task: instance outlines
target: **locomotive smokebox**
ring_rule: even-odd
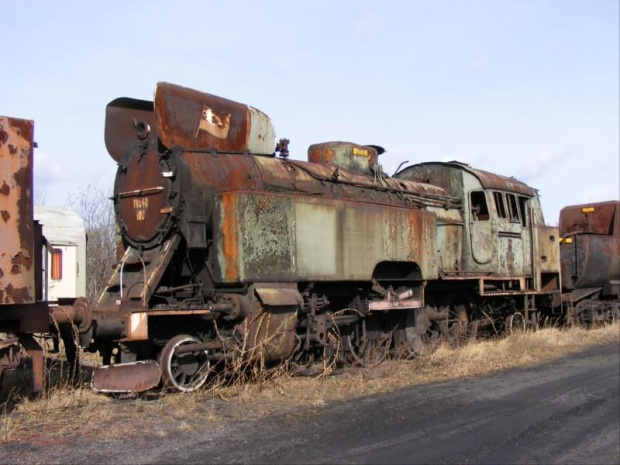
[[[206,203],[202,188],[194,189],[191,170],[183,158],[174,155],[180,151],[191,151],[198,154],[251,154],[272,156],[275,149],[275,133],[271,121],[267,115],[253,107],[209,94],[166,83],[159,83],[156,88],[154,102],[123,98],[112,101],[107,107],[105,137],[107,148],[111,156],[119,165],[114,194],[115,206],[120,227],[124,237],[132,246],[149,248],[161,243],[182,214],[186,217],[184,234],[193,247],[206,247],[204,234],[194,232],[201,231],[204,220],[202,211]],[[199,227],[191,228],[195,222]]]

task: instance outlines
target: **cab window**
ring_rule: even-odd
[[[504,202],[504,197],[502,193],[500,192],[493,192],[493,194],[495,205],[496,210],[499,218],[507,218],[506,209]]]
[[[520,223],[519,211],[516,198],[514,194],[506,194],[506,200],[507,200],[510,219],[511,222]]]
[[[527,227],[527,219],[528,211],[529,199],[526,197],[520,196],[519,199],[519,205],[521,216],[521,223],[523,227]]]
[[[470,194],[470,201],[471,215],[474,221],[489,221],[489,212],[485,194],[484,191],[472,191]]]

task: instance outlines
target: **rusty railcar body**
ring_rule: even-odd
[[[85,299],[66,298],[62,304],[72,304],[50,306],[47,300],[47,279],[43,277],[48,253],[47,242],[43,234],[41,224],[34,220],[33,175],[34,121],[0,116],[0,332],[6,334],[6,338],[0,339],[0,381],[4,371],[16,368],[21,362],[21,346],[30,354],[32,362],[33,386],[35,392],[43,388],[43,350],[33,336],[37,333],[50,333],[62,328],[68,357],[73,362],[75,358],[75,344],[70,330],[64,331],[71,324],[75,324],[85,336],[80,343],[88,344],[90,323],[89,306]],[[72,273],[72,267],[68,265],[65,275]]]
[[[35,390],[41,390],[43,378],[43,358],[42,349],[33,337],[33,333],[47,331],[49,327],[49,315],[47,306],[42,302],[41,285],[41,275],[35,271],[41,269],[41,254],[36,252],[41,249],[42,237],[40,226],[33,220],[33,149],[34,123],[28,120],[6,117],[0,117],[0,301],[0,332],[7,334],[5,339],[0,340],[0,378],[4,369],[13,369],[20,364],[20,344],[28,351],[32,358]]]
[[[544,227],[536,192],[523,184],[456,164],[446,164],[438,179],[421,179],[413,166],[392,178],[385,176],[378,163],[381,147],[340,142],[311,145],[307,162],[288,159],[287,139],[276,144],[271,120],[257,109],[219,97],[160,82],[153,102],[122,98],[108,104],[105,135],[108,152],[118,164],[114,201],[125,252],[93,311],[95,343],[106,361],[121,362],[98,370],[93,379],[94,388],[104,391],[143,390],[160,383],[185,392],[202,386],[211,366],[233,356],[237,347],[270,363],[290,358],[301,364],[312,364],[329,351],[331,333],[338,328],[344,356],[359,363],[384,345],[417,353],[431,347],[442,333],[458,338],[472,329],[486,311],[503,316],[512,325],[514,314],[527,321],[559,291],[558,229]],[[475,222],[472,202],[486,201],[487,216],[495,213],[494,194],[502,196],[511,215]]]
[[[576,322],[585,325],[611,320],[620,316],[620,201],[609,201],[596,203],[568,206],[561,210],[559,227],[561,236],[560,246],[562,269],[563,298],[569,317]]]

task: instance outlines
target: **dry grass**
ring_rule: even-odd
[[[17,394],[4,400],[0,407],[0,437],[3,441],[26,442],[43,445],[47,442],[70,441],[78,437],[82,440],[110,440],[135,436],[165,437],[171,434],[218,429],[237,419],[254,419],[273,414],[304,416],[332,401],[382,393],[408,386],[478,375],[542,362],[602,344],[620,344],[620,324],[615,324],[591,330],[546,328],[537,332],[520,334],[497,340],[477,341],[456,349],[443,345],[432,355],[412,361],[389,360],[374,368],[347,369],[335,375],[312,378],[295,377],[280,369],[277,376],[259,377],[262,382],[250,382],[221,385],[189,394],[158,393],[137,397],[112,397],[96,394],[85,387],[74,388],[68,383],[61,380],[48,383],[48,389],[39,397]]]

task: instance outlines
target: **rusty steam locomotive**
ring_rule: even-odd
[[[140,391],[162,383],[175,390],[190,391],[202,386],[214,366],[236,357],[260,356],[266,363],[289,359],[308,366],[330,355],[358,363],[380,360],[389,349],[414,354],[430,350],[442,335],[457,341],[490,329],[509,332],[537,323],[543,315],[561,314],[564,306],[576,307],[583,295],[563,299],[561,283],[560,230],[545,225],[537,191],[520,181],[482,171],[458,162],[417,164],[388,178],[377,163],[382,147],[341,142],[320,143],[309,147],[307,162],[288,159],[288,140],[276,141],[270,118],[253,107],[163,82],[156,86],[154,102],[123,98],[112,101],[107,108],[105,135],[106,147],[118,166],[113,199],[123,244],[123,255],[100,298],[92,310],[92,323],[83,335],[102,354],[105,366],[94,373],[93,386],[100,391]],[[331,336],[336,330],[342,343],[335,347]]]
[[[617,317],[620,309],[620,201],[570,207],[562,211],[559,229],[545,225],[537,191],[518,180],[489,173],[458,162],[416,164],[388,177],[378,163],[382,147],[334,141],[310,146],[307,162],[289,159],[287,139],[277,142],[269,117],[253,107],[178,86],[159,83],[152,102],[125,98],[113,100],[106,109],[105,146],[118,165],[113,199],[121,240],[118,263],[97,303],[89,305],[84,299],[51,308],[34,295],[38,273],[28,275],[30,290],[17,301],[0,274],[1,320],[20,323],[10,328],[36,357],[34,365],[42,367],[41,352],[30,334],[48,330],[50,311],[55,322],[76,324],[81,345],[101,354],[105,365],[94,372],[92,386],[102,392],[142,391],[161,384],[181,392],[201,388],[213,370],[233,360],[269,363],[291,360],[303,368],[330,359],[359,364],[380,362],[390,351],[412,356],[432,350],[442,336],[458,343],[481,332],[508,333],[537,325],[545,317],[555,317],[587,325]],[[38,257],[30,207],[15,204],[29,247],[28,257]],[[17,338],[2,342],[0,354],[14,366]],[[32,159],[32,132],[22,130],[24,155]],[[1,254],[21,271],[27,263],[15,263],[17,246]],[[38,369],[34,379],[40,385],[42,373]]]

